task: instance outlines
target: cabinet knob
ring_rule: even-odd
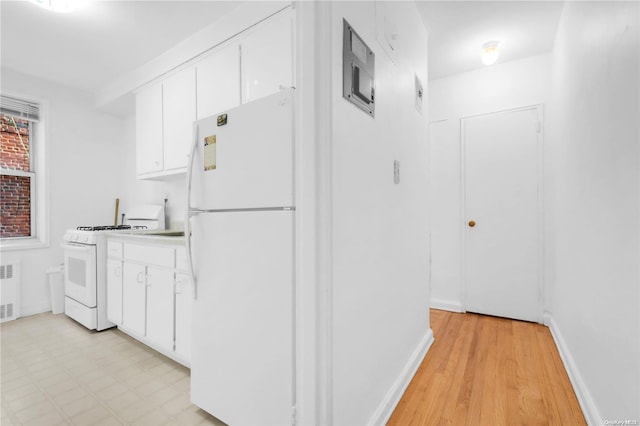
[[[472,220],[468,222],[468,226],[471,227],[475,227],[476,223],[476,222]]]

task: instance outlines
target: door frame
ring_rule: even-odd
[[[543,324],[546,310],[545,301],[544,268],[544,192],[544,116],[542,103],[525,106],[500,110],[484,113],[464,116],[460,117],[460,182],[461,230],[460,234],[461,242],[461,253],[460,274],[462,281],[460,298],[463,312],[467,312],[467,291],[468,287],[467,272],[467,252],[468,248],[467,239],[466,182],[465,161],[465,120],[477,117],[510,112],[517,112],[529,110],[536,110],[538,119],[537,150],[537,195],[538,245],[537,249],[538,271],[536,292],[537,296],[537,322]]]

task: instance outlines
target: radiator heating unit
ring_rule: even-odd
[[[0,323],[18,318],[20,313],[19,311],[20,281],[20,262],[12,262],[0,265]]]

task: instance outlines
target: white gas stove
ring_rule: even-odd
[[[62,246],[64,250],[65,277],[65,314],[87,327],[99,331],[116,326],[107,320],[106,301],[107,288],[106,265],[106,237],[109,232],[131,232],[137,229],[146,229],[146,227],[134,227],[126,225],[114,226],[80,227],[68,231],[64,234]]]
[[[106,268],[107,250],[106,236],[110,233],[143,231],[149,229],[164,229],[164,208],[160,206],[140,206],[131,210],[129,224],[113,226],[81,226],[75,229],[67,230],[64,235],[62,245],[64,252],[65,314],[90,329],[100,331],[116,325],[107,320],[107,272]]]

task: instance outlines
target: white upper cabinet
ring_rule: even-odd
[[[285,88],[293,86],[293,23],[291,14],[285,14],[281,16],[274,17],[241,40],[242,100],[243,104],[262,97],[267,96]]]
[[[193,122],[269,95],[294,85],[293,68],[293,13],[282,13],[268,19],[223,45],[214,48],[211,53],[198,60],[194,60],[190,66],[168,76],[158,83],[145,87],[136,94],[136,121],[137,175],[139,179],[156,178],[185,172],[192,140]]]
[[[196,67],[197,81],[197,119],[201,119],[240,105],[240,52],[238,43],[234,43],[226,47],[209,57],[197,63]]]
[[[138,92],[136,96],[136,146],[137,172],[139,175],[163,171],[163,129],[162,122],[163,118],[162,103],[162,84],[156,84]]]
[[[196,90],[195,67],[191,67],[172,75],[160,83],[142,89],[136,96],[136,127],[137,161],[137,174],[139,178],[150,178],[183,172],[186,168],[188,157],[188,152],[192,138],[192,127],[196,117]]]
[[[196,118],[196,83],[195,68],[191,67],[169,77],[163,83],[163,138],[164,142],[163,151],[164,171],[186,168],[189,148],[192,140],[193,123]]]

